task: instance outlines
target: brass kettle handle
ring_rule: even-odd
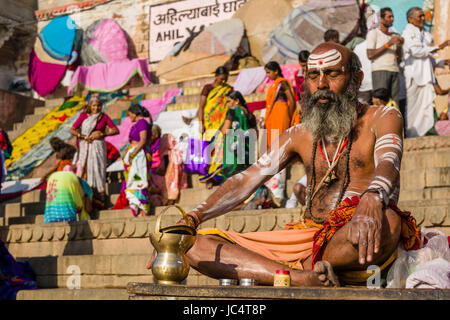
[[[176,207],[181,213],[182,214],[185,221],[187,221],[187,217],[185,212],[180,206],[176,205],[172,205],[167,207],[158,215],[157,220],[155,226],[155,234],[159,234],[160,232],[160,224],[162,215],[169,209],[172,207]]]

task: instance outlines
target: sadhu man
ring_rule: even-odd
[[[357,56],[343,46],[333,43],[323,43],[312,52],[308,60],[305,94],[303,103],[304,121],[280,135],[277,148],[273,146],[260,159],[245,171],[228,180],[204,202],[189,213],[186,223],[196,227],[201,223],[226,213],[245,200],[276,172],[267,173],[274,167],[281,170],[293,162],[301,161],[305,167],[308,178],[305,212],[299,215],[299,222],[287,224],[284,230],[261,232],[239,233],[213,229],[201,229],[196,242],[187,254],[191,266],[200,272],[214,278],[253,278],[260,284],[272,284],[276,270],[290,268],[292,286],[336,286],[342,283],[364,283],[371,274],[366,272],[369,265],[377,265],[384,271],[395,259],[398,245],[402,244],[406,250],[417,249],[420,245],[420,235],[414,219],[408,212],[402,212],[396,206],[399,193],[399,176],[402,153],[402,116],[395,107],[365,106],[358,103],[357,92],[363,76]]]

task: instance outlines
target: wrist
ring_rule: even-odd
[[[368,188],[361,194],[360,199],[364,198],[363,197],[368,195],[374,197],[379,201],[382,203],[383,209],[384,209],[387,207],[389,200],[387,193],[381,188]]]
[[[386,49],[390,49],[389,48],[391,44],[388,42],[384,44],[384,46]]]
[[[190,218],[191,218],[192,221],[194,225],[195,230],[200,224],[201,223],[199,218],[197,214],[195,212],[191,212],[185,215]]]

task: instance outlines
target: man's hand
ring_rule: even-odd
[[[381,200],[377,194],[371,193],[366,193],[360,201],[350,222],[347,236],[347,240],[351,242],[354,245],[358,245],[359,257],[359,263],[363,266],[366,262],[372,262],[374,253],[378,253],[380,248],[381,236],[381,229],[383,217],[383,206]]]
[[[395,44],[399,45],[403,44],[404,40],[401,36],[393,35],[395,36],[392,36],[388,43],[389,43],[390,46]]]

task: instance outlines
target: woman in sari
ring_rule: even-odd
[[[129,133],[129,144],[122,153],[122,159],[124,166],[124,173],[126,184],[124,191],[130,207],[134,216],[145,216],[150,214],[149,189],[149,183],[151,176],[151,168],[152,162],[151,157],[150,144],[152,133],[152,127],[153,123],[149,112],[143,107],[137,104],[132,104],[128,110],[128,115],[134,124]],[[149,117],[149,123],[144,119]]]
[[[119,131],[108,115],[102,113],[102,102],[99,97],[94,96],[89,102],[86,112],[82,112],[79,117],[70,129],[70,133],[78,138],[77,141],[78,151],[73,162],[77,168],[77,175],[85,179],[92,188],[95,195],[95,204],[99,209],[104,208],[105,204],[106,167],[107,159],[107,150],[106,143],[104,139],[107,136],[117,135]]]
[[[150,142],[151,166],[151,174],[149,182],[150,184],[150,197],[149,202],[154,206],[161,206],[166,204],[167,200],[167,195],[164,176],[166,171],[165,166],[164,151],[161,145],[162,140],[161,133],[161,128],[157,125],[153,125],[151,131],[152,129],[152,134]]]
[[[79,220],[89,220],[89,214],[92,210],[92,201],[93,194],[92,190],[86,181],[79,177],[74,173],[70,171],[59,171],[50,175],[47,183],[46,196],[46,201],[44,217],[44,223],[68,221],[77,221],[77,213],[79,216]]]
[[[234,91],[227,95],[227,104],[229,108],[226,119],[221,128],[221,132],[224,137],[224,158],[222,171],[222,175],[226,179],[246,169],[252,164],[250,160],[254,158],[255,149],[257,141],[257,125],[255,116],[249,111],[244,98],[239,91]],[[253,155],[250,154],[252,151]]]
[[[228,70],[224,67],[219,67],[215,73],[215,79],[213,83],[205,85],[202,91],[201,96],[200,104],[198,112],[198,117],[201,121],[201,131],[203,135],[203,140],[208,141],[214,140],[214,151],[208,167],[208,174],[200,178],[200,182],[206,182],[208,189],[212,188],[213,184],[216,182],[222,181],[223,178],[220,173],[222,168],[223,150],[222,151],[223,139],[219,130],[225,119],[228,109],[226,99],[226,95],[234,89],[227,83],[228,77]]]
[[[187,175],[183,172],[182,153],[178,146],[177,142],[171,134],[166,134],[161,137],[161,128],[157,125],[153,125],[152,130],[151,147],[152,165],[150,183],[150,203],[155,206],[166,205],[173,205],[178,198],[181,188],[187,188]]]
[[[291,85],[287,79],[283,78],[283,76],[280,65],[276,61],[271,61],[265,65],[265,68],[268,78],[274,81],[267,91],[266,100],[265,128],[267,131],[267,148],[270,148],[273,142],[285,131],[293,124],[293,116],[296,108],[295,104],[294,93]],[[273,193],[276,198],[280,201],[285,198],[286,170],[284,169],[268,181],[266,185]]]

